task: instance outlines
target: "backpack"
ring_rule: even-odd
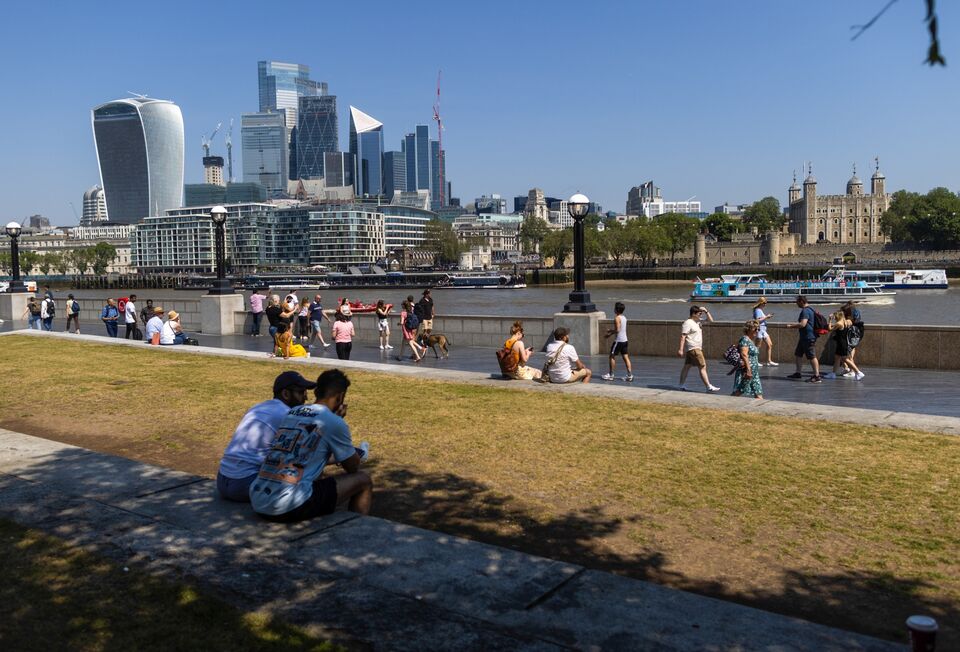
[[[419,318],[415,311],[413,312],[409,312],[406,317],[404,323],[404,328],[408,331],[415,331],[418,329],[420,322]]]
[[[126,303],[130,300],[126,297],[122,297],[117,300],[117,309],[120,314],[123,314],[125,311]]]
[[[741,356],[739,344],[732,344],[725,352],[723,356],[724,360],[729,364],[733,366],[739,366],[741,363]]]
[[[79,315],[80,310],[80,306],[78,302],[74,300],[71,305],[71,310],[74,315]]]
[[[829,322],[823,314],[812,308],[814,314],[813,325],[813,330],[816,338],[829,332]]]
[[[40,316],[41,312],[40,306],[36,302],[28,303],[28,307],[31,315],[35,317]]]
[[[47,314],[48,318],[53,318],[56,312],[55,303],[52,299],[46,299],[47,307]]]
[[[852,349],[857,347],[862,340],[863,332],[863,325],[854,324],[846,329],[846,339],[848,348]]]
[[[509,376],[515,373],[518,367],[518,359],[512,355],[512,346],[509,348],[503,347],[496,351],[496,355],[501,372],[504,376]]]
[[[423,320],[424,314],[423,308],[422,304],[419,302],[415,304],[414,303],[413,312],[416,316],[419,321]]]

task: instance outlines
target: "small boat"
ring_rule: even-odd
[[[348,301],[346,305],[350,306],[350,311],[355,314],[372,313],[376,311],[377,305],[374,303],[367,303],[357,300],[355,301]],[[390,303],[386,303],[385,308],[389,311],[394,305]],[[343,300],[342,298],[338,298],[338,310]]]
[[[504,274],[478,274],[476,275],[448,275],[444,283],[436,285],[438,289],[521,289],[526,287],[523,277]]]
[[[811,304],[840,303],[848,301],[869,302],[880,300],[888,300],[897,293],[884,290],[880,285],[860,280],[848,281],[842,278],[822,279],[802,281],[770,281],[762,274],[741,274],[739,275],[724,275],[719,278],[702,280],[697,279],[694,283],[694,289],[690,296],[690,301],[708,302],[754,303],[761,297],[765,297],[769,303],[793,303],[798,295],[805,295]]]
[[[948,289],[948,279],[945,269],[912,269],[890,270],[853,270],[847,269],[842,265],[836,264],[823,275],[824,280],[839,278],[849,282],[856,281],[864,281],[871,284],[877,284],[886,289]]]

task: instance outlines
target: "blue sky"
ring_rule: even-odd
[[[303,63],[338,96],[342,148],[347,146],[348,105],[352,104],[384,122],[387,149],[399,149],[400,137],[418,123],[431,123],[437,69],[443,68],[443,109],[449,180],[465,203],[482,194],[498,193],[510,199],[538,185],[550,196],[568,196],[579,189],[608,209],[623,210],[628,188],[652,178],[669,200],[697,196],[708,210],[721,202],[744,203],[772,194],[784,203],[793,170],[810,160],[822,192],[842,192],[854,161],[865,180],[878,154],[890,189],[960,188],[960,130],[960,5],[940,0],[941,41],[948,68],[923,66],[927,43],[922,0],[900,0],[871,30],[852,43],[850,26],[866,21],[887,2],[880,0],[585,2],[290,2],[18,3],[7,8],[0,30],[3,100],[0,104],[0,170],[5,200],[3,221],[40,212],[59,224],[76,223],[69,202],[80,208],[83,191],[99,181],[90,125],[90,108],[133,91],[175,101],[183,109],[186,131],[186,182],[202,180],[200,136],[220,122],[257,109],[256,61],[266,59]],[[236,159],[240,151],[239,125],[234,132]],[[212,150],[225,153],[220,135]]]

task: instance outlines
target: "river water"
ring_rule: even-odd
[[[484,315],[530,317],[548,317],[561,310],[571,289],[567,287],[530,287],[523,289],[486,290],[470,289],[440,289],[432,291],[437,315]],[[860,306],[866,323],[903,325],[916,324],[941,325],[960,325],[960,286],[945,290],[898,290],[896,296]],[[691,284],[667,284],[650,286],[605,284],[595,286],[587,285],[594,303],[612,319],[614,302],[624,301],[628,319],[683,320],[688,316]],[[379,298],[398,305],[409,293],[419,300],[421,292],[417,290],[344,290],[330,289],[322,292],[325,307],[334,307],[341,296],[373,303]],[[751,305],[713,303],[708,306],[717,321],[740,321],[751,317]],[[151,298],[156,302],[200,297],[205,292],[193,290],[137,290],[141,300]],[[797,310],[792,304],[770,304],[767,309],[774,314],[773,322],[791,322],[796,320]],[[128,291],[84,290],[74,293],[80,298],[99,298],[129,295]],[[302,290],[297,293],[302,298],[316,293]],[[825,313],[834,308],[828,304],[818,309]],[[58,299],[66,295],[61,289],[57,294]]]

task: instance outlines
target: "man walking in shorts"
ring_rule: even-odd
[[[625,365],[627,373],[625,380],[629,383],[633,381],[632,367],[628,352],[627,325],[627,320],[623,313],[625,312],[625,305],[621,302],[616,302],[614,309],[615,313],[614,328],[607,331],[606,338],[616,334],[615,340],[611,348],[609,356],[609,373],[603,375],[602,378],[607,381],[613,381],[615,377],[616,355],[621,355]]]
[[[699,370],[699,374],[707,392],[718,392],[720,388],[712,385],[709,380],[706,368],[706,361],[702,350],[703,338],[701,325],[705,314],[707,322],[714,322],[708,309],[693,305],[690,309],[690,317],[682,323],[681,336],[679,344],[678,356],[684,358],[684,364],[681,371],[678,389],[682,391],[688,391],[685,383],[687,375],[691,367],[696,366]]]
[[[822,379],[816,354],[816,334],[814,330],[815,312],[813,308],[809,306],[807,298],[803,295],[799,295],[796,300],[796,304],[801,310],[796,324],[788,324],[788,328],[798,328],[798,341],[795,353],[796,371],[787,378],[798,379],[802,378],[803,357],[806,357],[810,362],[814,375],[806,382],[821,383]]]
[[[349,510],[368,515],[372,500],[372,482],[369,475],[359,470],[362,459],[352,442],[350,430],[343,418],[346,412],[345,396],[350,383],[345,374],[336,368],[322,373],[317,380],[316,403],[293,408],[281,422],[271,448],[250,488],[250,500],[254,511],[270,521],[293,522],[332,513],[338,504],[349,500]],[[345,474],[321,477],[330,458],[345,469]]]

